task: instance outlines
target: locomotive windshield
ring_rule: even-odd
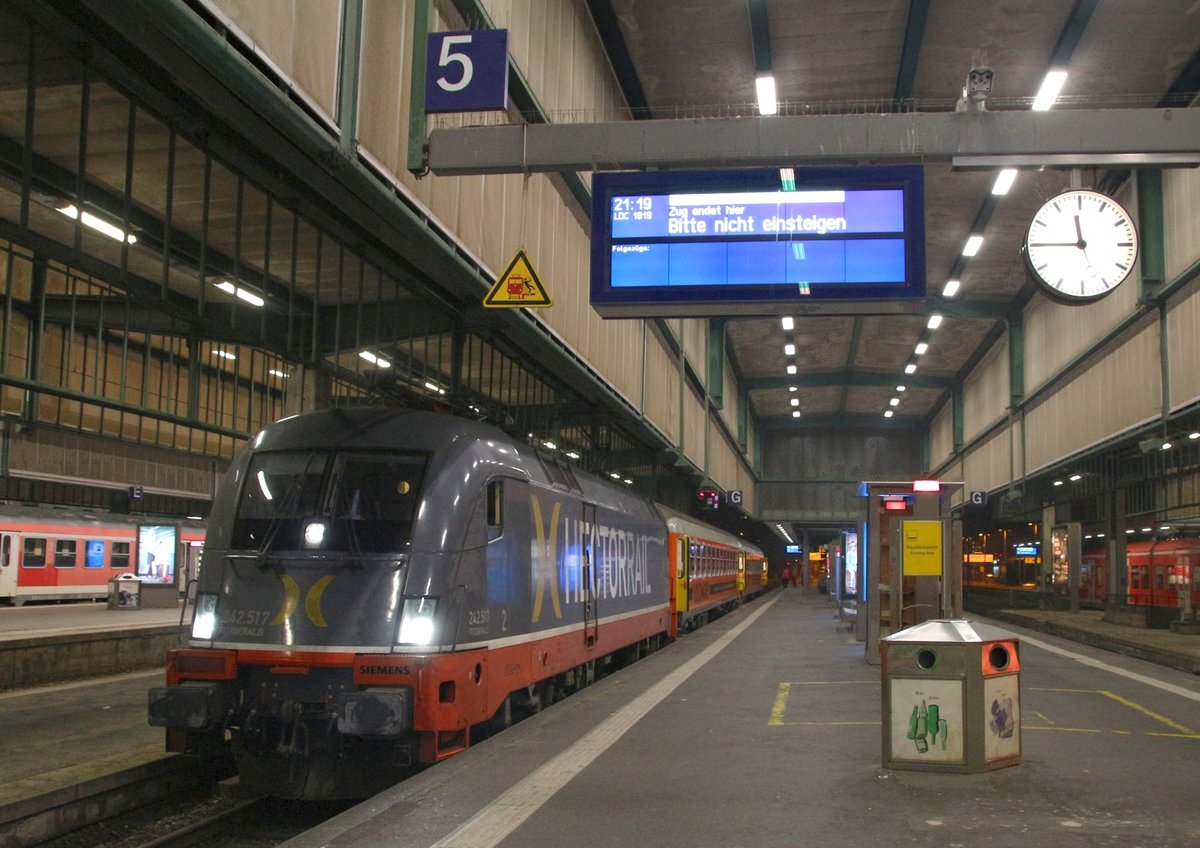
[[[231,539],[232,547],[260,551],[328,551],[359,553],[403,552],[408,547],[426,459],[422,455],[375,452],[304,451],[300,452],[262,452],[253,457],[243,484]]]

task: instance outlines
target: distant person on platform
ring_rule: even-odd
[[[787,566],[785,566],[782,571],[781,576],[781,585],[784,589],[789,586],[794,586],[794,582],[791,569]]]

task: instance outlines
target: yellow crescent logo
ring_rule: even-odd
[[[280,578],[284,588],[285,596],[284,605],[274,619],[270,622],[270,626],[276,626],[281,624],[289,618],[299,603],[300,589],[293,577],[287,574],[281,574]]]
[[[321,598],[325,589],[334,578],[333,575],[325,575],[318,579],[308,592],[305,601],[305,610],[311,621],[318,627],[327,627],[320,608]]]
[[[332,575],[325,575],[318,579],[305,595],[305,612],[314,625],[318,627],[326,627],[327,623],[324,618],[321,609],[322,594],[335,577]],[[287,574],[281,574],[280,578],[284,588],[285,597],[283,607],[270,623],[271,626],[277,626],[289,619],[299,605],[300,595],[300,587],[292,576]]]

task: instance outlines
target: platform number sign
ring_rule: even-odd
[[[429,113],[500,110],[507,108],[507,56],[508,30],[487,30],[470,32],[434,32],[428,35],[425,110]]]

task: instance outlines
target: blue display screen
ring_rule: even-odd
[[[723,314],[733,302],[785,303],[807,299],[919,298],[924,295],[923,174],[918,166],[811,170],[796,171],[796,190],[781,190],[778,170],[595,175],[593,188],[592,303],[602,315],[619,313],[622,307],[637,306],[637,315],[704,314],[696,304],[713,304],[712,314]]]

